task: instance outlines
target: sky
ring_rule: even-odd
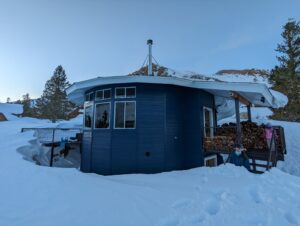
[[[235,0],[147,0],[96,0],[0,0],[0,101],[5,102],[8,96],[13,100],[20,99],[24,93],[28,93],[34,98],[41,96],[45,83],[52,75],[55,68],[59,65],[63,65],[70,83],[100,76],[125,75],[141,67],[147,55],[146,39],[154,39],[153,55],[159,64],[180,71],[192,71],[204,74],[212,74],[222,69],[243,69],[248,68],[271,69],[277,64],[275,48],[282,40],[280,35],[282,31],[282,27],[290,17],[300,21],[300,0],[279,1],[275,0],[253,0],[249,1]]]

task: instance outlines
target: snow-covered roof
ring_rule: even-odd
[[[23,105],[19,104],[4,103],[0,103],[0,112],[4,114],[7,119],[10,120],[17,118],[17,117],[12,114],[19,114],[23,113]]]
[[[249,101],[255,106],[276,107],[275,99],[269,89],[265,84],[246,82],[235,82],[213,81],[199,80],[187,78],[182,78],[167,76],[169,77],[153,76],[129,76],[125,76],[121,76],[99,77],[79,82],[76,82],[70,86],[67,90],[68,98],[73,102],[77,104],[82,104],[84,101],[84,95],[85,91],[94,87],[105,85],[120,84],[135,83],[158,84],[174,85],[178,86],[187,87],[204,90],[217,96],[228,98],[232,98],[232,91],[240,95]]]

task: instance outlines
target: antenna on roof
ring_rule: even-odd
[[[153,40],[149,39],[147,41],[148,48],[149,46],[148,61],[148,76],[153,76],[152,67],[152,48]]]

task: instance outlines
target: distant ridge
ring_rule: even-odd
[[[251,68],[253,69],[243,69],[239,70],[235,69],[227,69],[221,70],[216,73],[218,75],[234,74],[245,75],[259,75],[264,77],[268,77],[270,76],[270,72],[266,70],[261,69],[257,69]]]

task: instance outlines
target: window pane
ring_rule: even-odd
[[[116,103],[115,116],[115,128],[124,128],[124,113],[125,103],[123,102],[118,102],[120,103]]]
[[[135,102],[126,102],[126,113],[125,124],[125,128],[135,128]]]
[[[116,97],[124,97],[125,95],[125,88],[116,88]]]
[[[103,90],[98,90],[100,91],[96,91],[96,99],[103,99]]]
[[[126,97],[135,97],[136,93],[136,89],[134,87],[132,88],[126,88]]]
[[[106,103],[104,104],[97,104],[96,107],[95,125],[95,128],[109,128],[109,124],[110,110],[110,104]]]
[[[212,119],[211,115],[211,111],[210,111],[206,109],[204,109],[204,115],[205,119],[204,117],[205,134],[206,137],[210,137],[212,135],[211,133],[212,129],[211,126],[212,124],[211,119]]]
[[[92,124],[92,113],[93,115],[92,110],[92,106],[89,106],[85,108],[85,127],[90,128],[91,128]]]
[[[104,99],[110,99],[111,97],[111,91],[109,88],[108,90],[104,90]]]

